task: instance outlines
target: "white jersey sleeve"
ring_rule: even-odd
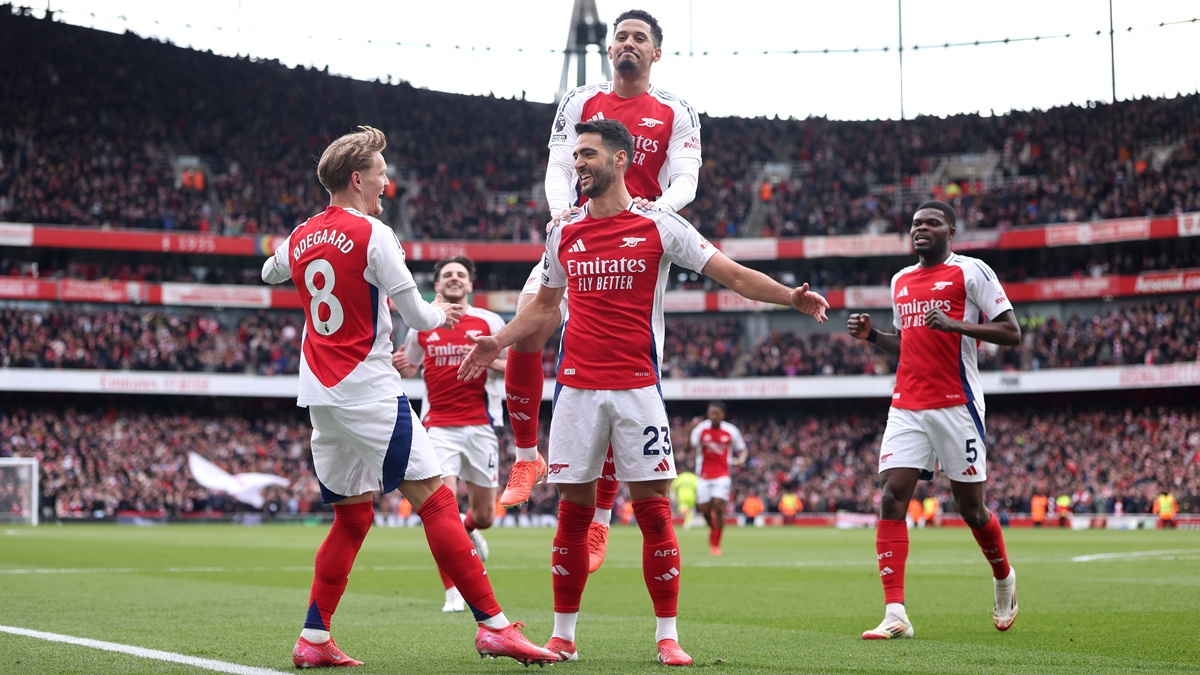
[[[658,226],[665,255],[673,263],[697,272],[701,272],[709,260],[718,250],[685,219],[675,213],[655,210],[644,212],[652,215]]]
[[[726,425],[731,436],[731,448],[736,452],[741,453],[747,451],[747,446],[740,430],[737,426],[723,422],[723,427]]]
[[[404,323],[412,329],[421,330],[430,330],[445,323],[446,317],[444,312],[421,299],[418,292],[413,298],[417,288],[415,280],[406,265],[404,252],[394,231],[376,218],[368,216],[372,229],[367,255],[367,266],[363,274],[368,282],[384,291],[392,300]]]
[[[960,256],[963,261],[964,274],[968,297],[978,306],[989,321],[1013,308],[994,271],[983,261],[975,258]]]
[[[410,327],[407,332],[401,347],[405,354],[411,364],[419,367],[422,366],[424,358],[424,351],[419,342],[418,337],[419,331]]]
[[[503,428],[505,417],[503,413],[503,406],[506,396],[503,373],[488,369],[484,388],[487,395],[487,409],[493,425],[498,428]],[[491,335],[496,335],[504,326],[506,322],[497,313],[472,307],[472,312],[484,319],[488,324]]]
[[[546,248],[542,264],[541,279],[541,284],[549,288],[561,288],[567,285],[566,269],[562,266],[558,253],[562,232],[561,225],[553,228],[547,237]]]

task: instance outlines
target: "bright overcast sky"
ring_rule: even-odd
[[[624,9],[643,8],[657,17],[664,30],[663,59],[654,66],[652,81],[712,116],[824,116],[834,119],[898,119],[902,115],[1004,112],[1112,99],[1114,81],[1118,100],[1142,96],[1171,97],[1200,90],[1200,20],[1200,4],[1192,0],[1111,0],[1116,48],[1110,52],[1109,3],[1105,0],[903,0],[903,98],[899,59],[900,29],[897,0],[814,1],[803,0],[595,0],[601,20],[608,24]],[[196,3],[155,0],[21,0],[40,15],[48,4],[66,22],[169,40],[178,46],[278,59],[287,64],[329,66],[331,72],[363,79],[404,80],[428,89],[554,102],[559,86],[572,9],[572,0],[365,0],[344,4],[327,0],[205,0]],[[943,44],[1038,37],[1042,40],[943,48]],[[601,81],[598,55],[588,65],[588,82]],[[1115,80],[1110,57],[1115,50]]]

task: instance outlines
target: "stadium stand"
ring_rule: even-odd
[[[262,471],[287,476],[293,485],[268,493],[267,516],[322,512],[307,462],[308,421],[285,397],[161,396],[153,400],[96,385],[34,395],[40,375],[88,371],[233,375],[242,383],[278,382],[296,372],[301,314],[257,280],[261,259],[294,224],[323,208],[327,197],[313,176],[314,159],[327,141],[366,119],[387,131],[395,191],[384,219],[396,224],[420,283],[438,257],[466,252],[481,262],[475,304],[508,314],[541,241],[545,210],[540,188],[552,107],[531,102],[442,94],[399,84],[357,82],[314,70],[189,51],[129,34],[113,35],[0,11],[0,37],[12,57],[0,81],[0,322],[0,456],[34,454],[42,460],[43,504],[52,518],[110,518],[121,511],[184,514],[245,512],[248,508],[190,481],[185,454],[193,449],[230,471]],[[1025,331],[1021,348],[979,352],[983,369],[1001,373],[1120,373],[1142,392],[1130,401],[1127,385],[1105,384],[1088,396],[1061,384],[1046,395],[1015,388],[989,399],[990,498],[1005,514],[1025,511],[1030,485],[1071,494],[1079,511],[1143,513],[1159,484],[1171,484],[1184,512],[1200,512],[1200,429],[1195,406],[1200,264],[1200,95],[982,117],[919,118],[902,122],[704,118],[705,162],[689,218],[728,253],[786,282],[813,281],[836,305],[831,329],[803,328],[783,312],[729,302],[721,290],[688,273],[673,278],[664,372],[676,429],[720,391],[768,391],[731,402],[731,414],[755,452],[750,466],[736,473],[734,504],[753,491],[773,508],[785,490],[801,495],[809,512],[874,511],[874,458],[887,401],[876,395],[821,403],[821,384],[842,386],[849,374],[888,377],[895,363],[843,337],[846,311],[866,309],[887,322],[887,279],[911,258],[903,233],[913,205],[931,195],[953,202],[960,213],[962,251],[988,261],[1006,282]],[[554,513],[553,490],[535,492],[530,512]],[[748,376],[799,384],[758,390]],[[545,351],[544,370],[552,376],[556,354]]]

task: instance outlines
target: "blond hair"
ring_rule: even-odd
[[[322,185],[332,194],[348,186],[352,173],[366,171],[371,165],[374,154],[382,151],[386,146],[386,138],[383,132],[370,126],[360,125],[357,131],[346,134],[333,141],[324,151],[318,163],[317,176]]]

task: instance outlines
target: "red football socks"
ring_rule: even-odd
[[[619,483],[615,476],[615,464],[613,458],[613,451],[610,444],[605,460],[601,477],[597,483],[596,505],[597,509],[607,509],[611,511],[619,488]]]
[[[443,484],[417,511],[424,524],[424,531],[436,563],[452,581],[474,612],[477,621],[482,621],[501,612],[482,563],[479,559],[460,519],[457,502],[449,489]]]
[[[552,584],[554,600],[554,612],[559,613],[574,613],[579,611],[581,599],[588,576],[589,555],[587,544],[587,533],[596,508],[559,500],[559,520],[552,548]]]
[[[909,540],[907,524],[904,520],[888,520],[880,519],[877,524],[876,545],[878,565],[883,586],[886,603],[904,603],[905,568],[909,549]]]
[[[1010,569],[1005,546],[1002,529],[994,513],[986,525],[978,530],[972,529],[973,534],[982,551],[992,568],[994,579],[1005,579],[1009,575]]]
[[[680,587],[679,577],[681,566],[679,547],[673,526],[669,499],[660,497],[633,501],[634,514],[643,535],[643,556],[642,563],[644,579],[652,601],[656,617],[676,617]]]
[[[347,505],[333,505],[334,521],[316,556],[313,582],[310,591],[309,607],[304,628],[328,631],[334,613],[347,585],[348,577],[357,554],[373,522],[374,510],[371,501]]]
[[[538,421],[544,381],[541,352],[518,352],[509,347],[505,372],[505,384],[507,404],[516,446],[522,448],[536,448],[538,439]]]

